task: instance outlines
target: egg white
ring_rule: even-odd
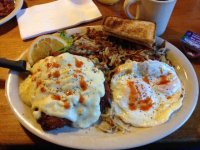
[[[112,106],[113,111],[114,109],[114,114],[120,118],[126,123],[128,123],[136,127],[147,127],[159,125],[167,121],[172,113],[181,107],[184,93],[182,84],[175,71],[174,68],[162,62],[149,60],[150,61],[141,62],[129,61],[122,65],[118,67],[116,72],[112,78],[111,82],[112,98],[113,99]],[[151,101],[151,105],[147,110],[143,110],[139,103],[143,103],[148,97]],[[135,102],[137,107],[136,109],[131,109],[130,105],[132,97],[136,97],[137,102]],[[131,89],[127,83],[133,83],[135,88],[137,92],[135,95],[131,94]]]

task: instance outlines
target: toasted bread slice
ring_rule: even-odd
[[[110,35],[114,36],[131,41],[148,47],[151,48],[155,42],[155,31],[156,27],[155,23],[147,21],[134,20],[124,19],[116,17],[106,17],[103,22],[103,30]]]

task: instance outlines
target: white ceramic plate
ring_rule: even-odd
[[[18,91],[19,81],[20,80],[17,72],[11,71],[9,74],[6,84],[6,92],[9,103],[11,107],[21,124],[28,130],[39,137],[53,143],[67,147],[77,148],[82,149],[114,149],[131,148],[140,146],[151,143],[160,139],[170,134],[182,126],[188,119],[191,115],[197,103],[199,89],[196,74],[191,64],[188,60],[182,53],[182,52],[175,47],[171,44],[167,42],[166,45],[169,50],[168,54],[169,58],[172,62],[178,74],[184,85],[186,93],[183,101],[183,105],[180,110],[179,110],[172,115],[169,121],[159,126],[154,127],[150,128],[134,128],[131,133],[123,134],[107,134],[97,130],[93,127],[88,129],[84,129],[79,130],[66,127],[56,130],[49,132],[44,132],[36,122],[31,113],[30,108],[23,104],[19,97]],[[67,30],[68,34],[76,33],[85,31],[85,27],[84,27]],[[157,37],[157,42],[161,42],[163,40]]]
[[[10,14],[5,17],[1,19],[0,20],[0,25],[1,25],[6,22],[13,18],[21,8],[23,4],[23,0],[15,0],[15,8]]]

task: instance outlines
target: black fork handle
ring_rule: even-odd
[[[17,71],[21,72],[25,72],[26,70],[26,61],[24,60],[20,60],[16,61],[10,60],[4,58],[0,58],[0,67],[6,68]]]

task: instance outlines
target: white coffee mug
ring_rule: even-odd
[[[127,16],[131,19],[138,19],[142,20],[151,21],[156,23],[156,35],[158,36],[162,35],[165,31],[169,21],[171,15],[173,10],[176,3],[176,0],[125,0],[124,5],[124,10]],[[130,11],[130,6],[133,4],[137,4],[136,12],[136,16],[133,16]]]

